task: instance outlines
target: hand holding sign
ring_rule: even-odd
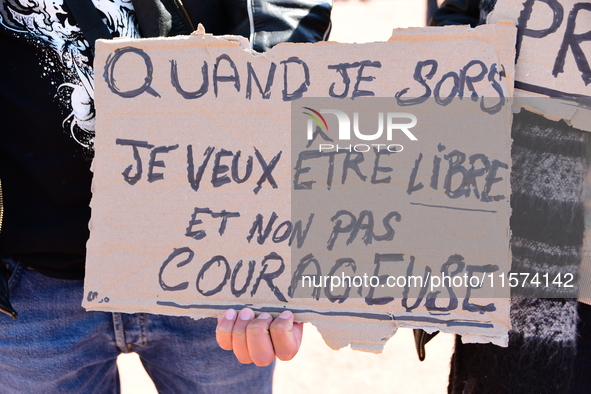
[[[303,323],[294,323],[294,314],[289,311],[284,311],[275,319],[268,313],[264,312],[255,318],[254,313],[250,308],[244,308],[238,315],[234,309],[227,310],[218,320],[218,325],[216,329],[216,338],[219,345],[225,350],[233,350],[238,360],[245,364],[253,363],[259,366],[266,366],[272,363],[276,357],[283,361],[291,360],[298,352],[301,342],[303,330]]]

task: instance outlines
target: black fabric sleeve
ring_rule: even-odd
[[[479,0],[445,0],[439,8],[434,13],[432,18],[429,22],[429,26],[461,25],[470,25],[472,28],[478,25],[480,17]]]

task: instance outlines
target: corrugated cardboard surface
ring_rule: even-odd
[[[102,41],[97,43],[95,88],[97,116],[92,208],[84,306],[89,309],[190,315],[196,318],[215,315],[229,307],[251,306],[258,310],[294,309],[299,320],[314,322],[332,347],[342,347],[351,343],[355,349],[378,351],[400,324],[461,333],[468,342],[488,340],[504,345],[509,324],[507,299],[478,300],[480,304],[494,303],[496,311],[484,313],[464,311],[462,305],[442,315],[426,309],[407,311],[399,305],[367,305],[364,299],[352,299],[337,305],[325,299],[292,299],[287,296],[290,283],[290,249],[286,242],[260,244],[246,239],[257,214],[276,212],[281,222],[290,219],[291,179],[290,97],[300,89],[305,97],[326,97],[332,83],[343,81],[329,65],[379,60],[381,67],[368,69],[359,85],[380,97],[391,97],[407,87],[409,97],[423,95],[425,88],[413,78],[418,62],[436,58],[439,67],[431,86],[449,72],[459,73],[471,60],[481,60],[490,70],[493,64],[505,74],[491,73],[506,97],[512,96],[514,26],[508,23],[478,28],[414,29],[396,31],[390,42],[358,45],[329,43],[280,45],[264,55],[251,53],[238,38],[218,38],[203,34],[167,39]],[[449,212],[449,217],[456,221],[490,220],[494,230],[471,237],[490,237],[501,246],[497,264],[506,272],[510,264],[509,239],[509,199],[495,205],[495,214],[484,220],[477,214]],[[510,165],[509,117],[507,127],[486,142],[486,151],[498,152],[497,159]],[[499,94],[487,78],[475,84],[479,97],[495,97]],[[254,157],[251,176],[241,183],[232,177],[232,160],[240,150],[236,168],[239,181],[246,173],[248,155]],[[472,134],[456,136],[468,146],[481,148],[482,142]],[[272,173],[277,189],[263,170],[282,152]],[[424,234],[430,249],[449,241]],[[499,186],[506,196],[510,195],[508,171]],[[420,142],[436,144],[437,136],[423,136]],[[399,170],[411,173],[415,160]],[[248,278],[249,261],[255,261],[252,277]],[[249,71],[257,74],[260,90]],[[239,213],[239,217],[226,216],[228,212]],[[480,264],[476,257],[469,262]]]

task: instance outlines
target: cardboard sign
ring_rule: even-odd
[[[399,325],[461,333],[465,341],[491,341],[504,346],[509,328],[509,286],[503,280],[510,267],[509,232],[510,104],[513,82],[514,24],[499,24],[470,29],[463,27],[397,30],[388,42],[365,44],[281,44],[264,54],[253,53],[242,38],[209,36],[202,31],[192,36],[163,39],[98,41],[95,62],[95,101],[97,111],[91,229],[88,247],[84,305],[87,309],[184,315],[196,317],[216,316],[229,307],[277,313],[287,308],[295,312],[297,320],[315,324],[329,345],[378,352]]]
[[[488,18],[489,23],[508,20],[515,22],[518,29],[516,45],[515,88],[516,103],[554,120],[563,119],[577,128],[591,131],[591,78],[589,32],[591,12],[591,3],[572,0],[555,0],[551,1],[531,0],[498,0],[493,11]],[[531,99],[534,98],[553,98],[553,100],[545,99]]]
[[[511,20],[517,24],[517,50],[514,104],[543,115],[549,119],[557,121],[561,119],[579,130],[591,131],[591,68],[589,62],[591,58],[591,38],[589,32],[591,25],[591,2],[568,0],[536,1],[498,0],[493,11],[489,16],[488,23],[495,23],[500,20]],[[586,228],[583,255],[578,282],[579,298],[591,305],[591,214],[591,193],[586,192]],[[588,176],[585,187],[590,190],[591,181]]]

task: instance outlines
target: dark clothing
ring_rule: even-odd
[[[0,244],[1,253],[15,258],[47,275],[71,279],[83,277],[84,268],[85,246],[89,233],[88,229],[91,174],[89,169],[93,151],[88,148],[92,137],[88,132],[90,119],[94,120],[94,109],[88,93],[73,69],[67,69],[66,61],[49,41],[57,37],[50,23],[33,27],[46,34],[38,37],[18,20],[10,21],[9,16],[15,13],[36,13],[37,17],[26,22],[47,20],[47,9],[15,9],[10,2],[3,2],[1,7],[0,46],[4,55],[0,67],[0,118],[3,124],[0,134],[0,178],[3,184],[4,214]],[[64,48],[66,55],[75,54],[80,56],[77,66],[82,74],[90,69],[91,60],[89,51]],[[71,35],[65,42],[71,46],[79,43],[80,37]],[[65,13],[54,13],[56,19],[63,18],[64,25],[69,22]],[[77,104],[72,103],[78,98],[82,98]]]
[[[213,0],[185,1],[181,4],[176,0],[133,0],[140,26],[142,37],[171,36],[189,33],[202,23],[206,32],[216,35],[233,34],[249,38],[253,49],[261,53],[282,42],[315,42],[325,40],[330,30],[330,16],[331,8],[327,2],[320,3],[316,0],[248,0]]]
[[[445,0],[438,9],[434,12],[432,17],[428,22],[430,26],[459,25],[469,25],[472,27],[476,27],[479,23],[480,13],[479,0]]]
[[[586,157],[587,133],[569,126],[564,121],[556,122],[523,110],[514,116],[512,130],[513,143],[511,180],[512,192],[511,243],[513,272],[526,272],[540,277],[548,271],[560,273],[563,278],[566,273],[577,274],[581,257],[584,227],[583,185],[586,174]],[[509,345],[505,348],[489,344],[462,344],[457,338],[450,376],[449,393],[458,394],[504,393],[545,394],[569,393],[569,386],[574,368],[577,340],[577,300],[570,298],[519,298],[512,296],[510,315],[512,328],[509,334]]]
[[[578,306],[579,321],[577,327],[577,352],[574,363],[573,374],[568,392],[570,394],[587,394],[591,389],[591,306],[580,302],[579,301]]]

